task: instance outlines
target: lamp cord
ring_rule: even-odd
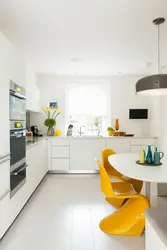
[[[157,71],[158,69],[158,74],[160,74],[160,25],[158,25],[158,56],[157,54],[158,60],[158,64]]]

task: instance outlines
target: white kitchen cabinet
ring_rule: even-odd
[[[33,70],[29,64],[30,63],[26,63],[26,95],[27,99],[26,104],[26,109],[31,111],[40,112],[41,112],[40,101],[40,91],[38,86],[37,85],[37,79],[33,71]]]
[[[3,195],[6,191],[10,191],[10,162],[7,158],[1,161],[0,162],[0,197],[3,196]]]
[[[11,214],[10,199],[10,193],[8,193],[0,202],[0,240],[4,234],[10,226],[12,222]]]
[[[70,153],[69,152],[69,146],[52,146],[52,158],[69,158],[70,154],[69,156]]]
[[[131,146],[144,146],[151,145],[155,145],[155,140],[151,138],[135,138],[131,139]]]
[[[69,171],[70,169],[69,164],[70,166],[70,162],[69,159],[52,159],[52,163],[51,163],[52,165],[51,169],[55,171]]]
[[[105,138],[91,138],[89,139],[85,138],[81,139],[77,138],[78,139],[71,139],[70,144],[70,170],[84,170],[82,171],[91,170],[98,170],[98,167],[96,161],[95,163],[95,158],[101,160],[101,150],[105,148]]]
[[[48,166],[47,147],[47,140],[41,140],[38,144],[34,145],[27,150],[27,165],[28,163],[27,172],[27,187],[29,190],[30,196],[32,193],[46,174],[48,170]]]
[[[1,69],[0,78],[0,117],[1,121],[0,132],[0,157],[5,155],[5,154],[9,153],[10,149],[9,142],[9,132],[10,128],[9,117],[9,84],[10,78],[9,80],[10,70],[10,55],[11,45],[5,37],[0,32],[0,49],[1,53],[0,58],[0,71]]]
[[[126,138],[112,138],[110,139],[111,138],[107,139],[106,143],[106,147],[113,150],[117,153],[129,153],[130,151],[130,139]]]
[[[147,153],[148,148],[149,147],[145,145],[142,145],[138,146],[131,146],[131,153],[140,153],[140,152],[143,148]],[[153,145],[151,147],[153,153],[155,150],[155,146]]]

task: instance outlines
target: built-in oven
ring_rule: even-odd
[[[15,83],[11,80],[10,81],[10,120],[26,120],[26,104],[25,89],[21,87]]]
[[[26,161],[26,136],[25,121],[10,121],[10,150],[11,154],[10,165],[10,177],[11,193],[11,197],[25,184],[26,178],[26,166],[27,168]]]

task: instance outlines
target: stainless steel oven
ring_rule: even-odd
[[[26,136],[25,121],[11,121],[10,124],[10,150],[11,154],[10,165],[10,177],[11,193],[11,197],[25,184],[26,180],[26,166],[27,168],[26,161]]]
[[[21,87],[12,81],[10,79],[10,120],[26,120],[26,104],[25,89]]]
[[[26,167],[27,169],[26,160],[26,128],[25,130],[26,124],[26,104],[25,89],[21,87],[12,81],[10,81],[10,113],[10,151],[11,155],[10,164],[10,177],[11,199],[21,187],[25,184],[26,180]]]

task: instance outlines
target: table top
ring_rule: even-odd
[[[118,171],[125,176],[139,180],[145,181],[147,182],[166,183],[167,183],[167,164],[163,163],[162,166],[142,166],[137,164],[136,162],[139,158],[139,156],[138,154],[130,153],[123,153],[121,154],[116,154],[111,156],[110,155],[108,159],[110,164]]]

